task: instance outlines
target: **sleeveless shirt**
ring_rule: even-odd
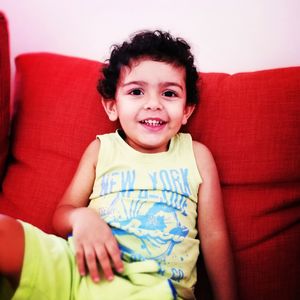
[[[96,136],[101,142],[96,171],[96,175],[92,193],[90,199],[89,207],[95,210],[109,225],[119,244],[123,261],[141,261],[149,259],[155,260],[159,265],[160,274],[171,280],[179,296],[185,299],[193,299],[193,287],[196,281],[196,264],[199,253],[199,242],[196,238],[197,232],[197,202],[198,188],[202,181],[195,160],[192,143],[192,139],[189,134],[179,133],[171,139],[167,152],[153,153],[143,153],[135,150],[126,143],[118,132]]]

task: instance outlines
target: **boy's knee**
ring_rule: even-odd
[[[5,235],[12,235],[13,237],[13,233],[14,233],[18,234],[23,232],[22,226],[17,220],[11,217],[1,214],[0,215],[0,238],[5,237],[7,236]]]
[[[21,223],[13,218],[0,214],[0,245],[1,243],[0,252],[0,273],[6,275],[11,278],[17,280],[19,277],[20,272],[22,267],[24,254],[25,244],[24,232]]]
[[[16,248],[14,247],[23,248],[24,246],[24,234],[23,227],[20,222],[13,218],[5,215],[0,214],[0,242],[2,246],[0,252],[1,254],[3,251],[3,249]]]

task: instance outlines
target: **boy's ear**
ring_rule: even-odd
[[[112,99],[105,99],[107,100],[102,99],[102,104],[104,108],[104,109],[108,116],[111,122],[112,121],[116,121],[118,118],[118,114],[116,104],[116,100]]]
[[[189,118],[192,114],[195,108],[195,105],[186,105],[184,111],[184,113],[182,121],[182,125],[188,124],[187,123],[187,122]]]

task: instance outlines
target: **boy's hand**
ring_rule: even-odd
[[[88,208],[79,208],[76,210],[73,228],[73,234],[76,259],[79,271],[82,276],[86,275],[86,267],[91,277],[94,282],[98,282],[100,279],[98,266],[100,265],[106,278],[111,281],[113,278],[112,264],[118,273],[123,271],[123,264],[121,258],[121,253],[119,249],[118,244],[109,226],[95,212]]]

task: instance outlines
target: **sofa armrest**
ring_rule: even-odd
[[[4,14],[0,11],[0,184],[2,181],[5,169],[8,147],[8,138],[9,128],[10,114],[9,110],[10,104],[10,68],[9,45],[9,38],[8,34],[7,21]],[[1,191],[1,184],[0,189]]]

